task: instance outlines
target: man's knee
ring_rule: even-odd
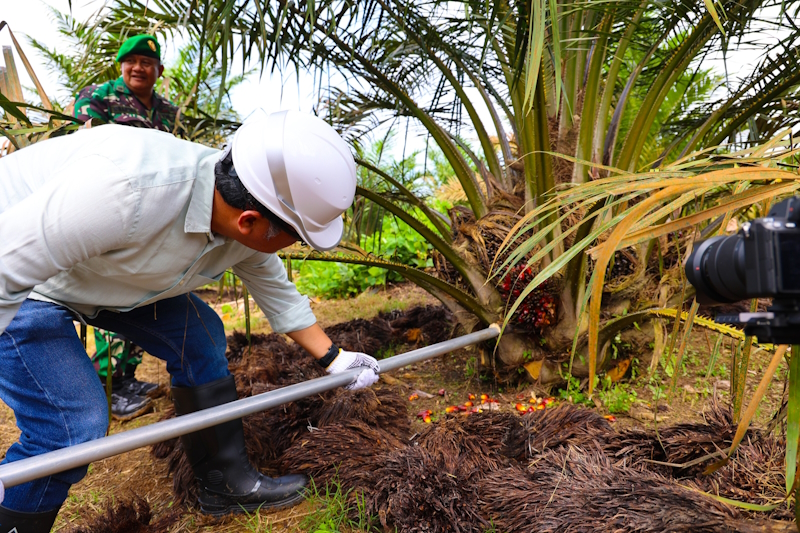
[[[107,431],[109,422],[107,402],[103,396],[102,401],[89,401],[65,414],[68,418],[62,430],[64,433],[62,437],[64,445],[71,446],[104,437]]]
[[[94,403],[70,413],[65,413],[65,419],[61,423],[54,421],[43,428],[43,440],[33,446],[41,453],[65,447],[72,446],[104,437],[108,428],[108,411],[105,403],[98,405]],[[34,435],[30,435],[32,441],[39,440]]]
[[[94,403],[87,411],[86,416],[81,418],[80,430],[79,431],[78,440],[75,444],[101,438],[105,436],[108,428],[109,423],[108,408],[106,403],[98,405]]]

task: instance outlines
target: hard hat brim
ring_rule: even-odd
[[[315,249],[321,251],[328,251],[333,249],[340,244],[343,233],[344,225],[342,218],[337,218],[321,231],[317,232],[308,232],[304,230],[301,233],[306,243]]]

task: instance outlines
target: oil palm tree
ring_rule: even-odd
[[[576,224],[618,214],[601,208],[615,199],[611,193],[577,209],[553,204],[560,187],[575,187],[622,173],[663,166],[693,151],[751,134],[753,120],[766,131],[788,122],[781,104],[794,91],[800,79],[796,51],[797,30],[784,18],[785,37],[741,82],[734,82],[715,107],[676,105],[703,70],[702,58],[727,48],[728,61],[735,61],[736,44],[766,31],[757,19],[769,1],[719,2],[709,11],[707,2],[604,2],[533,0],[514,2],[408,2],[403,0],[272,2],[258,0],[154,1],[123,0],[113,3],[94,24],[121,30],[130,19],[165,32],[181,32],[218,57],[224,74],[232,60],[255,61],[264,69],[309,69],[318,74],[320,103],[318,109],[354,141],[383,121],[404,117],[417,126],[444,155],[464,191],[465,205],[442,216],[410,191],[364,161],[360,163],[388,183],[393,194],[360,187],[359,196],[393,214],[424,236],[445,261],[436,275],[378,259],[354,255],[317,255],[318,259],[355,261],[392,268],[437,295],[459,313],[465,326],[512,318],[506,306],[516,295],[535,298],[527,307],[555,318],[508,328],[498,349],[499,358],[509,366],[521,364],[524,354],[558,361],[588,325],[581,312],[587,291],[587,255],[571,245],[600,237],[593,224]],[[505,290],[514,261],[530,262],[531,276],[547,271],[552,283]],[[641,283],[652,242],[641,253],[634,251],[617,259],[634,265],[616,285]],[[526,218],[511,246],[492,267],[502,239],[526,212],[545,215]],[[330,88],[322,75],[333,71],[342,82]],[[798,10],[795,2],[781,3],[788,13]],[[473,148],[463,138],[474,135],[478,139]],[[509,262],[515,245],[527,243]],[[658,211],[664,221],[670,212]]]

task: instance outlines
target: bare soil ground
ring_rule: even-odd
[[[713,368],[709,368],[709,361],[716,336],[696,329],[677,377],[675,393],[671,393],[672,381],[663,365],[655,378],[646,374],[653,350],[647,346],[632,347],[620,357],[633,357],[633,374],[609,386],[590,403],[595,411],[610,418],[613,427],[649,429],[684,422],[703,422],[705,413],[715,401],[722,405],[729,403],[731,355],[725,348]],[[532,398],[556,397],[556,404],[569,402],[559,390],[541,387],[522,380],[518,386],[500,388],[478,364],[480,358],[475,349],[469,348],[383,376],[378,386],[399,392],[406,401],[413,435],[423,433],[430,427],[419,414],[429,410],[433,422],[444,420],[447,407],[463,405],[474,395],[473,403],[478,406],[481,393],[497,401],[495,408],[502,412],[515,412],[520,404],[529,406]],[[111,503],[133,497],[145,498],[156,517],[163,515],[175,506],[172,480],[163,461],[155,460],[148,449],[141,449],[92,464],[87,477],[73,488],[53,531],[60,531],[89,523]],[[421,305],[439,303],[411,284],[365,294],[353,299],[337,301],[315,301],[313,307],[323,328],[358,318],[372,318],[379,313]],[[303,518],[319,510],[311,500],[289,510],[260,513],[253,517],[235,517],[213,520],[192,512],[182,512],[179,521],[169,528],[169,532],[303,531]],[[764,426],[780,405],[788,368],[783,362],[757,415],[755,425]],[[116,433],[155,422],[170,408],[170,401],[163,396],[155,400],[154,412],[126,423],[112,422],[110,433]],[[0,402],[0,456],[19,436],[11,410]],[[162,362],[148,355],[136,374],[138,378],[168,387],[168,376]],[[214,303],[228,330],[243,329],[242,299],[237,302]],[[754,351],[748,373],[745,405],[768,363],[771,353]],[[413,344],[392,346],[381,355],[387,356],[414,348]],[[253,333],[269,333],[269,325],[264,320],[257,323]],[[617,403],[626,398],[631,408],[619,413]],[[590,402],[579,394],[573,392],[572,400]],[[209,293],[208,300],[217,296]]]

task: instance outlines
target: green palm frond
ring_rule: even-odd
[[[319,252],[315,251],[308,253],[282,251],[277,254],[283,259],[289,259],[303,261],[327,261],[380,267],[394,271],[413,282],[429,286],[443,293],[457,301],[460,305],[481,319],[484,323],[489,324],[496,320],[496,316],[486,311],[484,306],[471,295],[452,285],[423,271],[402,263],[394,262],[374,256],[365,256],[352,254]]]

